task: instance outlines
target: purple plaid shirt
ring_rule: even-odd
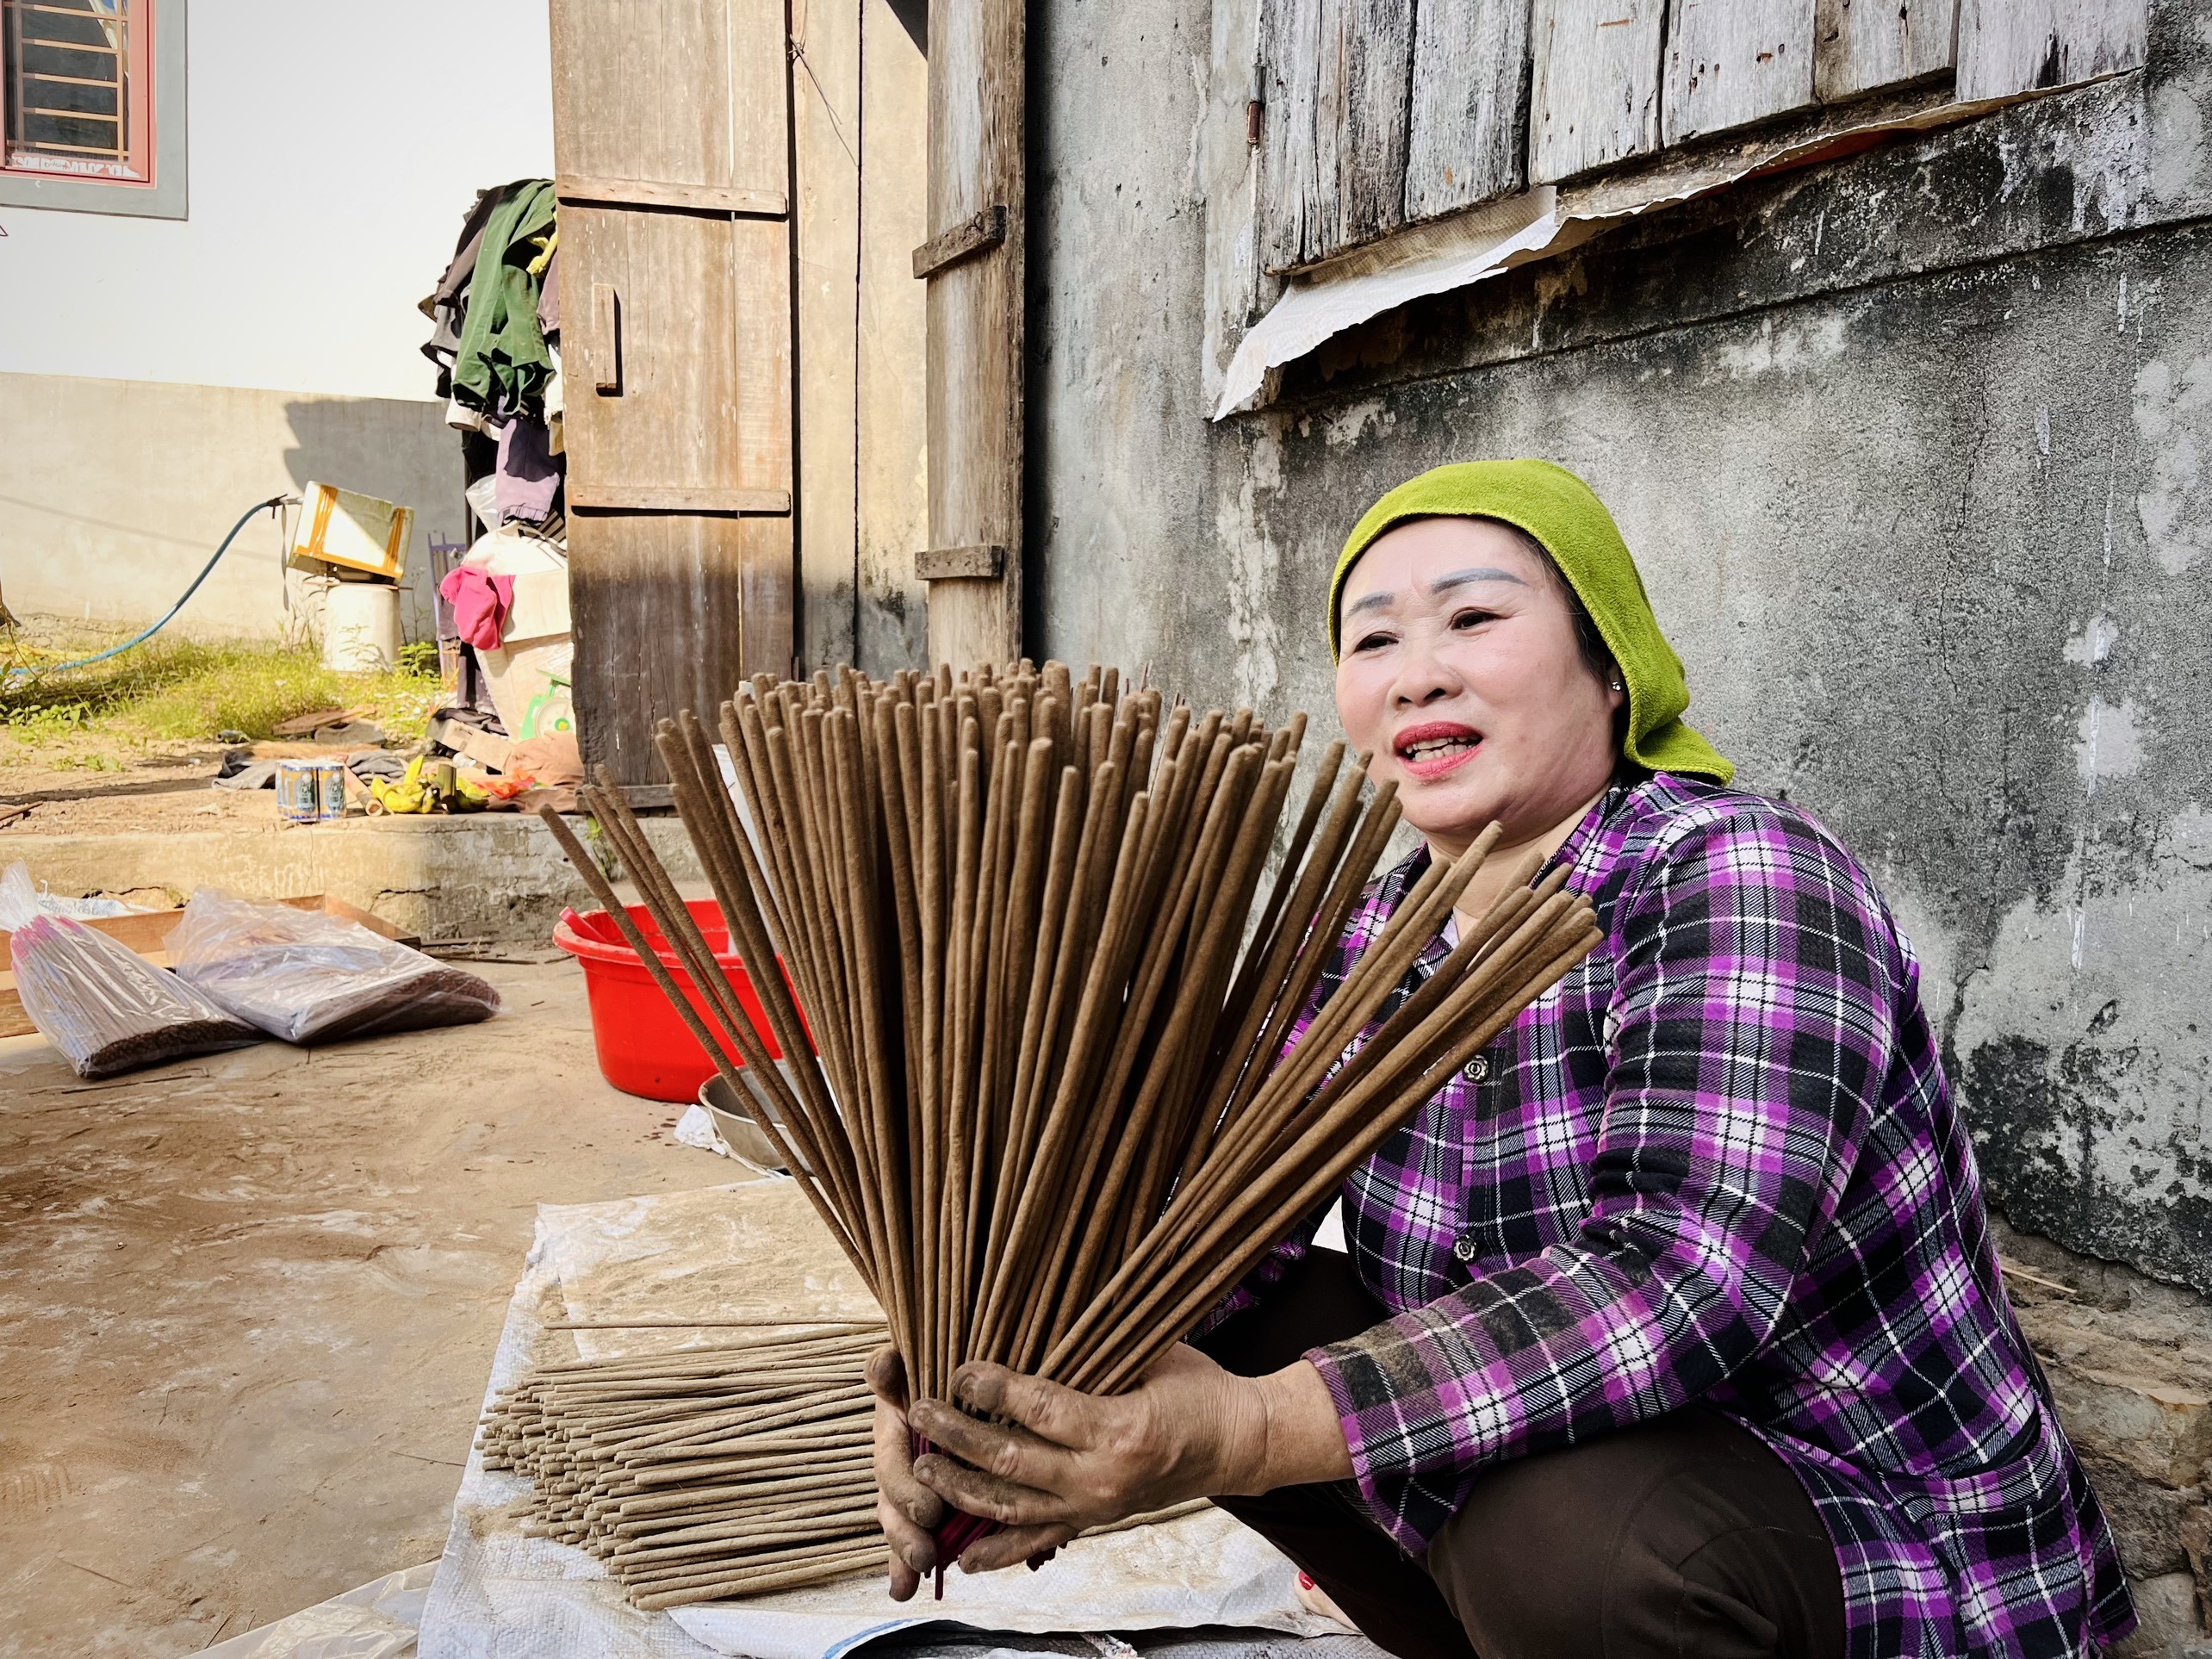
[[[1664,774],[1604,797],[1560,851],[1605,931],[1594,954],[1507,1030],[1345,1183],[1347,1240],[1364,1280],[1395,1316],[1359,1337],[1310,1353],[1335,1401],[1367,1507],[1408,1553],[1426,1549],[1489,1463],[1563,1448],[1704,1398],[1755,1432],[1799,1476],[1836,1542],[1853,1656],[2082,1654],[2128,1633],[2134,1618],[2111,1537],[2003,1293],[1969,1138],[1953,1106],[1918,995],[1918,969],[1870,879],[1824,830],[1789,805]],[[1426,866],[1422,850],[1370,886],[1296,1031],[1300,1035]],[[1294,1240],[1252,1281],[1258,1292],[1304,1245]],[[1401,997],[1443,958],[1440,938],[1409,973]]]

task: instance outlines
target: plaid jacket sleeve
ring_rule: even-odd
[[[1402,1500],[1411,1486],[1463,1491],[1481,1465],[1561,1446],[1683,1406],[1732,1375],[1773,1333],[1811,1240],[1835,1209],[1880,1089],[1893,1041],[1894,977],[1879,901],[1840,849],[1795,815],[1738,812],[1690,821],[1653,848],[1621,891],[1608,926],[1613,987],[1606,1017],[1607,1094],[1589,1174],[1590,1209],[1576,1235],[1342,1343],[1312,1352],[1345,1427],[1359,1486],[1379,1519],[1409,1550],[1427,1543]]]

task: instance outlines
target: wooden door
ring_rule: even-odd
[[[794,591],[789,88],[782,0],[552,0],[551,9],[576,710],[585,759],[637,786],[662,777],[650,744],[656,722],[688,706],[709,715],[745,674],[792,670]]]

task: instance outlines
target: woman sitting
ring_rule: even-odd
[[[1538,849],[1594,902],[1605,938],[1345,1184],[1348,1256],[1286,1244],[1196,1338],[1128,1395],[1097,1398],[981,1364],[955,1379],[960,1405],[903,1401],[895,1363],[879,1362],[878,1461],[896,1596],[936,1565],[929,1533],[946,1502],[1007,1525],[961,1557],[971,1572],[1032,1558],[1085,1526],[1206,1494],[1273,1539],[1378,1643],[1401,1656],[2076,1656],[2127,1634],[2134,1619],[2110,1535],[2004,1295],[1973,1158],[1920,1002],[1917,966],[1872,880],[1827,830],[1790,805],[1729,788],[1732,767],[1682,720],[1688,691],[1611,515],[1571,473],[1528,460],[1446,466],[1391,491],[1353,529],[1330,590],[1339,718],[1427,843],[1368,890],[1299,1028],[1349,970],[1435,854],[1456,857],[1494,819],[1504,835],[1459,911],[1479,916],[1519,851]],[[1447,928],[1400,988],[1407,996],[1450,948]],[[942,1451],[909,1463],[908,1421]]]

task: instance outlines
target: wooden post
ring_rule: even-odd
[[[1022,656],[1022,488],[1023,457],[1025,22],[1022,0],[943,0],[929,14],[928,240],[915,252],[914,270],[928,285],[927,390],[929,542],[916,569],[929,582],[929,649],[931,659],[966,667],[985,662],[1011,662]],[[997,575],[927,576],[927,554],[981,545],[1003,550]]]

